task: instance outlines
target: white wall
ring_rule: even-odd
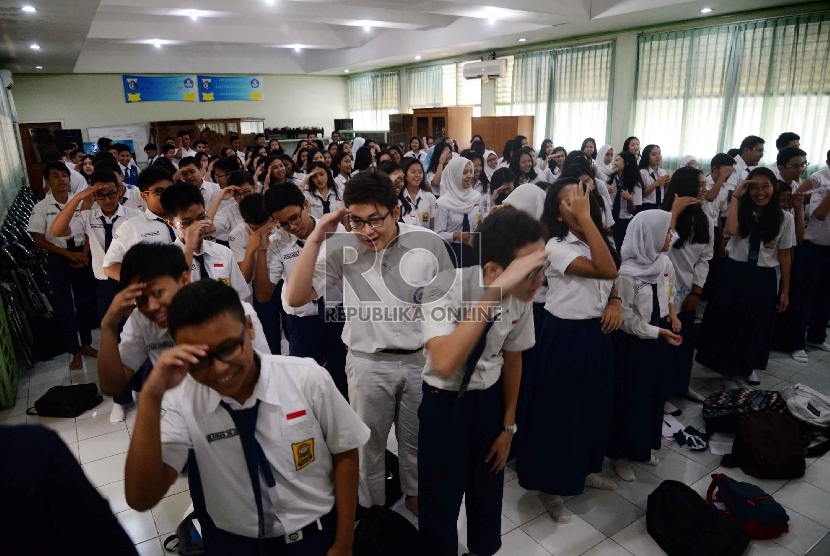
[[[265,127],[323,127],[328,135],[335,119],[348,117],[346,81],[343,77],[319,76],[265,75],[265,99],[259,102],[229,101],[210,103],[188,102],[146,102],[131,104],[125,103],[121,74],[81,74],[47,75],[16,74],[13,92],[20,122],[62,121],[65,129],[82,129],[87,139],[86,128],[147,123],[155,121],[225,117],[265,117]]]

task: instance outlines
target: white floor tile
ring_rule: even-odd
[[[705,467],[667,448],[664,447],[656,454],[660,460],[659,466],[655,467],[643,464],[637,464],[637,468],[642,469],[664,480],[676,480],[688,485],[693,484],[708,474],[709,470]]]
[[[125,498],[124,485],[124,481],[122,480],[97,488],[98,492],[109,502],[111,509],[113,513],[119,513],[130,509]]]
[[[164,495],[165,497],[180,493],[189,490],[189,486],[187,477],[180,475],[177,479]]]
[[[631,556],[631,553],[626,550],[621,546],[612,540],[607,538],[606,540],[583,554],[583,556]]]
[[[504,492],[502,513],[512,522],[520,526],[528,522],[545,513],[544,507],[538,497],[537,492],[533,491],[527,491],[518,485],[518,479],[509,482],[504,485]]]
[[[504,482],[506,483],[518,477],[516,470],[508,465],[504,470]]]
[[[759,390],[781,390],[778,386],[782,383],[783,379],[782,379],[770,374],[768,374],[762,371],[758,371],[757,375],[761,383],[762,384],[753,387]]]
[[[572,499],[566,503],[566,507],[593,527],[608,537],[612,536],[643,516],[645,511],[618,495],[612,491],[593,489],[587,489],[584,493]]]
[[[804,370],[808,372],[822,376],[830,377],[830,362],[826,359],[821,360],[817,360]],[[811,359],[814,359],[815,352],[810,352]]]
[[[814,486],[803,480],[794,480],[782,488],[775,495],[775,499],[781,504],[830,529],[830,494]]]
[[[126,428],[120,430],[103,435],[87,439],[79,442],[79,449],[82,463],[86,463],[105,458],[114,455],[127,452],[130,440]]]
[[[807,469],[804,478],[809,483],[825,491],[830,492],[830,462],[822,460],[816,460]]]
[[[615,477],[618,488],[613,492],[632,503],[644,511],[647,507],[647,499],[651,492],[661,484],[663,480],[648,472],[638,467],[635,471],[636,480],[633,482],[627,482]]]
[[[578,516],[574,516],[573,521],[567,524],[556,523],[546,513],[520,528],[535,541],[539,543],[545,550],[557,556],[578,556],[603,541],[607,537]]]
[[[162,548],[161,540],[158,538],[154,538],[138,544],[136,546],[139,556],[164,556],[165,552]]]
[[[27,424],[27,415],[19,415],[12,417],[8,417],[0,421],[0,425],[10,426],[21,425]]]
[[[82,441],[99,436],[127,429],[125,422],[115,423],[110,422],[109,415],[99,415],[94,417],[78,421],[76,425],[78,441]]]
[[[708,470],[716,469],[719,466],[723,456],[712,454],[708,448],[706,450],[698,451],[693,451],[678,445],[675,441],[667,443],[666,445],[669,449],[687,458],[696,463],[700,464]]]
[[[71,384],[71,380],[67,372],[65,378],[41,380],[36,381],[34,380],[30,381],[28,388],[29,388],[28,393],[29,398],[38,398],[40,397],[53,387],[62,385],[67,386]]]
[[[646,526],[646,518],[643,517],[612,537],[613,540],[635,556],[654,556],[666,554],[649,535]]]
[[[77,444],[78,440],[74,418],[73,420],[53,426],[52,430],[58,434],[65,443],[70,444],[74,443]]]
[[[78,443],[67,443],[67,445],[70,450],[76,459],[80,464],[80,456],[78,447]]]
[[[825,527],[807,518],[794,510],[790,508],[785,508],[790,518],[789,525],[789,532],[775,539],[772,539],[773,542],[801,556],[803,556],[819,542],[830,531]]]
[[[176,530],[183,518],[185,512],[191,503],[190,492],[181,492],[181,493],[163,498],[152,510],[152,514],[155,521],[157,530],[156,535],[157,536],[166,532]]]
[[[126,413],[125,423],[128,428],[134,428],[136,423],[137,415],[137,409],[135,405],[132,405],[127,408]]]
[[[462,504],[458,520],[458,541],[463,547],[468,547],[467,515],[466,514],[465,506]],[[517,528],[517,526],[502,514],[501,518],[500,535],[503,535]]]
[[[109,415],[113,405],[113,398],[104,395],[102,403],[97,406],[78,416],[76,419],[78,421],[101,415]]]
[[[757,541],[753,540],[746,551],[744,552],[743,556],[793,556],[794,553],[769,540],[763,541]]]
[[[794,383],[800,383],[825,393],[830,392],[830,376],[824,376],[804,371],[806,372],[801,372],[788,379]]]
[[[15,404],[9,408],[0,410],[0,424],[5,419],[18,416],[25,415],[27,408],[27,395],[22,398],[18,397]]]
[[[516,529],[502,537],[502,548],[495,554],[498,556],[514,556],[518,555],[527,556],[550,556],[551,553],[546,550],[521,529]]]
[[[86,464],[82,464],[82,468],[93,486],[98,487],[124,480],[125,471],[126,453],[116,455]]]
[[[46,417],[35,415],[27,415],[27,424],[39,424],[53,429],[59,426],[65,425],[68,423],[74,423],[76,419],[72,418]],[[31,405],[34,406],[34,399],[30,398]]]
[[[141,543],[150,539],[156,539],[158,535],[151,512],[137,512],[131,509],[125,511],[115,515],[117,519],[134,543]]]
[[[767,369],[763,371],[764,373],[778,378],[782,380],[788,380],[802,369],[806,369],[810,364],[801,364],[797,363],[788,356],[784,359],[770,359],[767,365]],[[792,365],[788,363],[788,361],[792,362]]]

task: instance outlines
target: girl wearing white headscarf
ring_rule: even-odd
[[[488,180],[492,181],[492,176],[495,171],[499,168],[498,156],[495,151],[489,150],[485,150],[483,157],[484,161],[484,165],[483,170]]]
[[[674,233],[670,229],[671,213],[660,210],[640,212],[631,220],[621,251],[622,263],[615,286],[623,306],[623,324],[615,339],[614,350],[616,360],[613,416],[606,455],[610,458],[617,475],[626,482],[636,479],[630,462],[638,462],[656,466],[660,461],[650,452],[661,448],[667,350],[679,345],[683,339],[677,334],[681,328],[672,301],[675,279],[674,267],[666,254],[674,241]]]
[[[614,150],[612,146],[605,144],[598,150],[597,155],[594,165],[597,179],[607,184],[608,180],[614,173],[612,169],[612,165],[614,157]]]
[[[464,157],[450,159],[442,176],[442,194],[436,202],[434,231],[446,241],[455,257],[456,268],[474,265],[470,245],[472,235],[483,218],[481,194],[473,190],[473,163]]]
[[[679,167],[681,168],[689,166],[698,169],[698,163],[695,157],[690,155],[686,155],[681,159]]]

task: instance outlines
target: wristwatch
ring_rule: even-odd
[[[502,432],[506,432],[511,434],[515,434],[518,430],[517,424],[512,424],[514,425],[504,427]]]

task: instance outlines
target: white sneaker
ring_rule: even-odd
[[[678,416],[682,414],[682,411],[670,402],[666,401],[664,404],[664,414],[668,414],[674,416]]]
[[[617,475],[623,480],[627,482],[631,482],[635,481],[635,476],[630,464],[627,459],[612,460],[612,465]]]
[[[573,513],[565,507],[564,502],[560,496],[539,492],[538,495],[546,511],[551,518],[558,523],[566,524],[572,522],[573,517]]]
[[[125,417],[126,412],[124,406],[119,404],[114,404],[110,416],[110,421],[114,423],[125,422]]]
[[[805,350],[799,350],[792,352],[791,356],[794,361],[801,363],[805,363],[803,364],[809,363],[809,358]]]
[[[646,462],[644,462],[644,464],[655,467],[659,465],[660,460],[659,459],[656,455],[652,454],[650,460]]]
[[[751,374],[746,379],[749,384],[755,386],[760,385],[760,380],[758,376],[757,375],[756,371],[753,370]]]
[[[807,340],[806,345],[809,347],[827,352],[830,352],[830,345],[826,342],[820,344],[808,341]]]
[[[688,388],[687,393],[686,391],[685,397],[693,401],[701,403],[705,401],[704,397],[691,388]]]

